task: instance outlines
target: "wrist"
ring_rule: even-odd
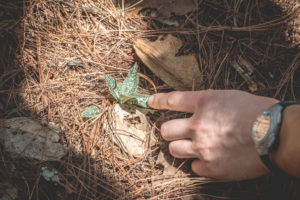
[[[299,172],[300,162],[299,156],[300,150],[299,144],[300,138],[299,127],[300,119],[300,105],[292,105],[284,109],[282,122],[280,130],[279,138],[279,142],[277,148],[270,151],[270,157],[271,161],[275,163],[278,167],[292,175],[300,177],[300,170]]]

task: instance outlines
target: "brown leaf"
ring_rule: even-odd
[[[122,150],[131,156],[140,157],[144,155],[149,147],[149,139],[151,139],[151,144],[154,144],[156,139],[153,133],[150,137],[151,132],[151,128],[148,120],[145,114],[144,114],[137,109],[129,105],[124,105],[116,104],[112,111],[111,120],[107,120],[104,124],[104,130],[113,136],[113,140],[115,144],[119,146]]]
[[[174,159],[168,152],[160,151],[158,155],[158,157],[156,163],[157,164],[159,164],[163,166],[164,168],[163,175],[168,176],[175,175],[178,170],[177,169],[173,164],[172,166],[172,161],[173,163]]]
[[[175,56],[182,44],[181,40],[171,35],[167,35],[164,40],[158,39],[156,41],[152,42],[146,39],[137,39],[134,43],[134,47],[137,54],[141,60],[145,63],[148,68],[168,85],[173,88],[177,90],[189,90],[198,89],[202,78],[195,55],[193,54],[181,56]]]
[[[168,147],[168,143],[164,142],[162,142],[162,144],[160,146],[160,151],[157,158],[156,163],[158,165],[162,165],[164,169],[163,171],[163,175],[166,176],[179,176],[177,177],[185,176],[189,174],[186,168],[186,165],[182,165],[187,163],[184,160],[176,159],[169,153]]]

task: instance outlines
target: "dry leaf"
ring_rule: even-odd
[[[158,157],[156,161],[156,165],[162,165],[164,169],[163,171],[163,175],[168,176],[184,176],[189,174],[184,170],[183,169],[184,167],[180,165],[184,162],[184,161],[177,159],[176,159],[171,155],[170,154],[168,148],[168,144],[165,142],[163,142],[160,146],[160,151],[158,155]]]
[[[174,56],[178,53],[178,49],[182,47],[182,41],[179,39],[171,35],[167,35],[164,40],[158,39],[156,41],[152,42],[146,39],[137,39],[134,43],[134,47],[137,54],[141,60],[145,63],[148,68],[168,85],[173,88],[177,90],[189,90],[198,89],[202,78],[195,55],[193,54],[181,56]]]
[[[158,155],[158,157],[156,163],[157,164],[159,164],[163,166],[164,167],[163,174],[163,175],[168,176],[175,175],[178,170],[177,169],[173,164],[172,166],[173,160],[174,162],[174,159],[168,152],[160,151]]]
[[[155,8],[157,9],[157,13],[159,17],[168,18],[172,16],[173,15],[184,15],[188,13],[189,12],[195,11],[197,10],[197,6],[196,1],[192,0],[152,0],[150,1],[144,1],[140,4],[138,5],[139,7],[148,8]]]
[[[113,139],[116,145],[118,145],[124,151],[130,155],[135,157],[139,157],[143,155],[146,151],[148,147],[148,142],[151,137],[152,145],[155,141],[154,135],[150,136],[151,132],[151,127],[146,116],[141,112],[133,107],[134,106],[116,104],[113,109],[111,117],[112,117],[111,123],[105,121],[104,128],[105,130],[113,135]]]

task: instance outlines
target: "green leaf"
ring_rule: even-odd
[[[82,113],[82,117],[85,118],[95,118],[99,116],[101,112],[99,108],[96,106],[90,106],[86,108]]]
[[[135,93],[133,96],[134,98],[135,96],[136,102],[134,103],[144,108],[149,108],[148,103],[147,105],[148,98],[149,100],[150,95],[144,94]]]
[[[128,74],[128,76],[124,81],[121,88],[121,92],[120,92],[122,95],[129,96],[137,91],[138,87],[139,78],[138,75],[138,66],[136,62]]]
[[[150,95],[144,94],[134,93],[136,94],[131,94],[131,96],[126,96],[121,94],[120,97],[120,101],[118,101],[122,104],[127,104],[131,103],[135,104],[144,108],[149,108],[148,103],[147,105],[148,98],[149,100]]]
[[[120,95],[119,103],[124,104],[135,103],[136,102],[136,98],[132,96],[128,96],[121,94]]]
[[[111,93],[114,97],[115,99],[119,101],[119,98],[121,89],[121,85],[112,77],[110,75],[104,74],[105,81],[108,86]]]
[[[124,81],[122,85],[122,86],[112,77],[108,75],[104,74],[105,80],[111,92],[111,93],[119,103],[124,104],[128,104],[132,103],[144,108],[149,108],[147,102],[150,96],[150,95],[136,93],[138,86],[139,79],[138,74],[138,66],[136,62],[133,67],[131,69],[128,74],[128,76]]]

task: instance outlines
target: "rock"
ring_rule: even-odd
[[[176,56],[179,50],[182,46],[182,41],[179,39],[171,35],[169,35],[164,38],[158,39],[153,42],[146,39],[136,39],[134,42],[134,48],[136,52],[139,57],[146,65],[151,71],[161,79],[168,85],[173,88],[177,90],[195,90],[200,89],[200,83],[202,79],[202,75],[199,69],[197,60],[194,54],[180,56]]]
[[[44,166],[42,167],[41,168],[42,175],[46,181],[50,181],[54,183],[55,185],[60,184],[60,179],[58,173],[55,169],[49,169],[48,167]]]
[[[49,160],[57,160],[61,158],[66,155],[66,150],[60,142],[60,138],[59,133],[48,128],[33,120],[29,118],[23,117],[18,117],[4,120],[4,125],[0,129],[0,142],[4,144],[5,150],[15,156],[17,155],[33,159],[36,159],[44,161]]]
[[[124,105],[116,104],[112,111],[111,120],[104,123],[104,129],[108,132],[113,135],[113,139],[115,144],[117,145],[124,151],[130,155],[135,157],[139,157],[146,153],[150,136],[151,136],[151,143],[155,142],[155,138],[154,135],[150,135],[151,133],[151,127],[148,121],[146,116],[134,106],[128,105]]]

